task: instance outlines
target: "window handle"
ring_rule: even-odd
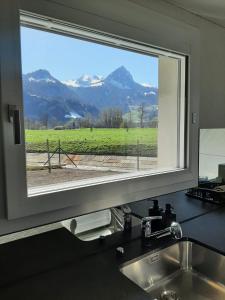
[[[13,127],[14,143],[14,144],[18,145],[21,144],[21,120],[20,111],[20,107],[16,105],[8,105],[8,110],[9,122],[12,123]]]

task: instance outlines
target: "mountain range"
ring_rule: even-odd
[[[36,120],[40,121],[47,117],[49,120],[53,120],[62,124],[67,122],[70,119],[82,118],[89,114],[94,118],[98,118],[102,111],[111,108],[119,108],[124,115],[129,111],[131,107],[136,107],[142,104],[149,106],[157,106],[158,102],[158,88],[152,87],[135,82],[130,72],[122,65],[104,78],[98,75],[91,76],[89,75],[84,75],[75,80],[61,81],[52,76],[48,70],[39,70],[23,75],[23,86],[25,113],[25,118],[32,120]]]

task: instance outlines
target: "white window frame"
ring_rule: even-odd
[[[33,15],[26,12],[21,12],[21,25],[30,28],[42,30],[51,33],[61,34],[65,36],[76,38],[80,38],[86,41],[91,41],[129,51],[134,51],[140,54],[145,54],[151,56],[165,56],[169,58],[175,58],[178,62],[178,68],[185,72],[187,57],[179,54],[151,47],[137,42],[135,43],[129,40],[104,33],[99,33],[92,29],[82,27],[74,24],[70,24],[57,20],[47,18],[42,16]],[[96,178],[74,182],[68,182],[63,184],[63,188],[61,190],[59,184],[52,185],[34,188],[30,192],[28,196],[32,197],[49,193],[63,191],[70,189],[81,188],[91,185],[101,184],[135,178],[165,173],[169,171],[151,170],[153,171],[134,171],[131,173],[122,174],[108,177]],[[184,92],[181,96],[179,92],[177,107],[178,105],[178,114],[177,127],[179,132],[181,127],[181,132],[177,137],[178,144],[177,147],[177,164],[173,171],[177,168],[177,170],[181,170],[181,165],[185,167],[185,159],[184,155],[186,154],[184,150],[185,144],[184,138],[185,126],[185,105]],[[179,78],[180,83],[178,88],[179,90],[183,83],[184,89],[186,88],[185,75],[183,79]]]
[[[188,91],[186,100],[187,106],[187,147],[186,151],[187,155],[186,168],[152,175],[140,172],[129,177],[126,175],[123,179],[111,180],[102,179],[88,186],[84,186],[27,197],[25,148],[24,137],[24,123],[21,127],[22,137],[22,145],[14,145],[13,138],[12,125],[8,121],[7,105],[18,105],[23,113],[23,107],[20,44],[20,14],[21,10],[30,12],[24,21],[28,23],[32,21],[31,15],[37,13],[41,15],[47,15],[51,22],[45,19],[41,21],[40,26],[48,26],[53,31],[53,23],[56,30],[66,30],[69,24],[77,23],[75,35],[79,34],[78,28],[85,20],[78,18],[76,23],[67,9],[54,9],[54,4],[49,5],[43,12],[43,7],[24,1],[24,5],[15,8],[14,20],[10,25],[10,19],[8,24],[12,29],[12,33],[6,36],[5,43],[1,45],[1,98],[3,110],[3,140],[5,163],[6,202],[8,219],[11,219],[58,210],[62,210],[71,207],[71,214],[66,217],[78,215],[114,206],[188,188],[196,185],[198,177],[198,117],[198,105],[199,101],[198,88],[198,47],[196,30],[189,28],[188,36],[190,44],[186,45],[184,41],[179,37],[175,46],[164,47],[162,35],[160,35],[157,42],[149,32],[141,40],[135,39],[132,36],[111,31],[118,31],[112,28],[106,33],[108,27],[96,30],[90,29],[96,27],[93,20],[93,27],[85,27],[89,39],[94,36],[95,40],[104,34],[104,41],[110,44],[120,42],[120,47],[131,48],[137,46],[145,52],[152,48],[154,53],[153,44],[165,54],[165,49],[172,49],[166,54],[176,57],[180,54],[188,57]],[[63,21],[66,25],[63,29]],[[5,30],[4,25],[1,33]],[[193,112],[195,117],[193,123]]]

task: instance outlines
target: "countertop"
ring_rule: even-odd
[[[177,221],[181,223],[185,222],[201,215],[203,215],[218,208],[217,204],[207,202],[203,202],[194,198],[187,196],[185,192],[181,191],[182,192],[173,193],[166,195],[160,196],[153,199],[159,200],[159,206],[165,210],[165,203],[170,203],[173,207],[177,215]],[[136,215],[140,217],[144,217],[148,215],[148,210],[154,203],[150,200],[147,199],[129,204],[132,210]]]
[[[60,228],[55,230],[20,240],[0,245],[0,264],[1,268],[0,291],[0,299],[33,299],[31,300],[41,299],[68,300],[72,299],[83,300],[149,300],[149,295],[142,290],[120,273],[119,269],[122,263],[139,256],[161,245],[170,241],[168,237],[161,240],[154,241],[151,248],[142,248],[140,237],[140,228],[134,228],[134,231],[130,237],[124,237],[123,233],[117,233],[107,239],[101,243],[99,241],[87,242],[80,241],[64,228]],[[201,203],[188,205],[189,201],[184,208],[191,218],[182,224],[183,231],[185,236],[193,238],[214,248],[225,253],[225,234],[224,230],[225,222],[225,208],[221,207],[203,208],[200,210]],[[121,257],[116,256],[116,247],[121,245],[125,248],[125,254]],[[193,206],[199,210],[199,216],[191,214]],[[178,215],[181,213],[177,211]]]

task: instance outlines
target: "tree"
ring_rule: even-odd
[[[48,129],[49,117],[48,113],[47,112],[43,114],[40,119],[41,122],[43,127],[47,129]]]
[[[128,124],[128,128],[131,128],[132,126],[132,113],[130,109],[129,111]]]
[[[102,127],[109,128],[120,128],[122,123],[123,123],[122,111],[120,109],[116,108],[111,108],[104,110],[101,115],[101,119]]]
[[[87,114],[82,118],[80,120],[80,127],[87,128],[89,128],[93,126],[93,122],[92,117],[89,113]]]
[[[112,109],[112,127],[115,128],[120,128],[122,123],[123,123],[122,111],[120,109],[114,108],[116,109]]]
[[[25,129],[36,130],[38,130],[43,126],[41,122],[40,121],[28,118],[25,118],[24,123]]]
[[[140,105],[138,109],[140,122],[140,127],[142,128],[144,127],[144,123],[145,109],[145,104],[144,103],[140,104]]]
[[[26,118],[25,117],[24,122],[25,129],[32,129],[32,120],[28,119],[30,118]]]
[[[108,109],[103,111],[102,110],[101,119],[102,123],[102,127],[109,128],[111,127],[111,114],[110,109]]]

